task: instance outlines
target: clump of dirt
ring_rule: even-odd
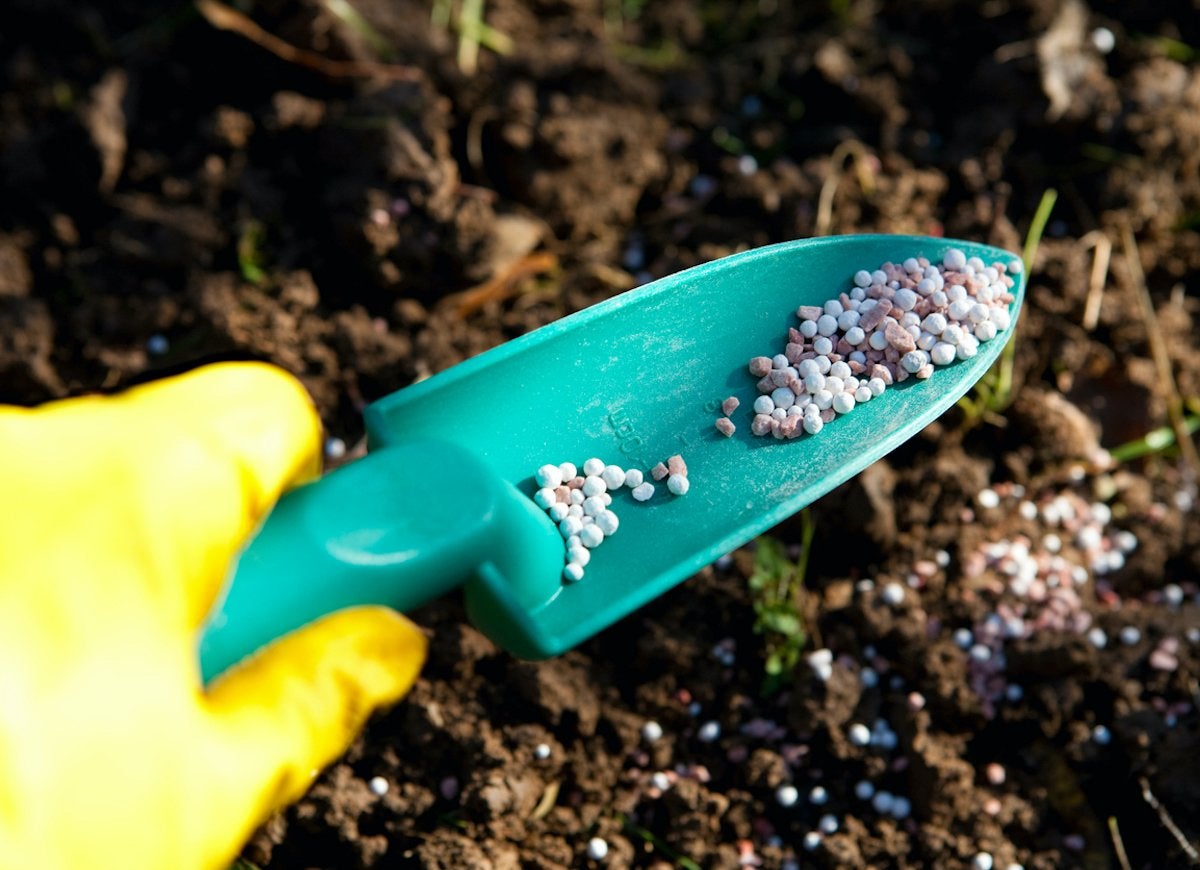
[[[1193,419],[1200,390],[1196,334],[1200,196],[1200,24],[1143,4],[1044,0],[790,4],[488,2],[483,31],[460,19],[466,4],[437,4],[356,2],[358,25],[333,3],[268,1],[239,7],[259,30],[218,29],[190,5],[16,3],[0,38],[0,399],[21,404],[112,388],[224,357],[272,360],[305,381],[333,438],[357,443],[364,404],[494,345],[649,279],[750,246],[815,234],[858,232],[941,234],[1019,249],[1048,190],[1058,193],[1032,269],[1011,368],[1012,400],[959,409],[810,509],[817,528],[804,591],[810,654],[778,693],[762,694],[764,637],[754,632],[750,550],[739,551],[558,661],[518,663],[469,626],[457,601],[441,601],[414,614],[432,638],[431,660],[409,699],[379,717],[301,802],[264,826],[244,854],[260,867],[974,867],[983,852],[999,867],[1179,866],[1196,838],[1197,655],[1200,542],[1195,469],[1170,445],[1141,442],[1180,400]],[[283,55],[246,35],[265,31],[296,49]],[[799,523],[773,532],[798,555]],[[1151,347],[1162,340],[1175,392]],[[592,838],[608,844],[604,860],[587,857]]]

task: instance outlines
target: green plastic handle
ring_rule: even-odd
[[[389,444],[283,497],[239,559],[223,599],[206,624],[199,646],[201,676],[206,683],[266,644],[329,613],[351,606],[377,604],[405,612],[474,580],[489,591],[489,602],[511,611],[496,618],[518,626],[560,592],[564,542],[548,518],[528,496],[494,474],[462,447],[442,442]]]

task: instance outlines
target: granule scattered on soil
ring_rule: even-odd
[[[1112,509],[1106,502],[1086,497],[1070,488],[1030,497],[1021,485],[1005,483],[983,489],[975,496],[985,521],[990,513],[1018,515],[1031,531],[980,543],[964,555],[962,575],[989,609],[971,626],[956,629],[956,643],[968,653],[968,679],[988,718],[995,716],[999,706],[1019,687],[1009,675],[1010,647],[1058,632],[1078,635],[1099,651],[1109,646],[1111,631],[1095,624],[1096,609],[1120,612],[1123,601],[1109,579],[1123,568],[1140,543],[1135,533],[1114,526]],[[1146,655],[1149,668],[1172,671],[1179,638],[1168,636]],[[1151,597],[1175,605],[1198,592],[1195,584],[1167,583]],[[1141,633],[1136,625],[1125,624],[1115,628],[1116,637],[1129,647],[1141,643]]]

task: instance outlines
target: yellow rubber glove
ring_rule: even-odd
[[[373,708],[394,702],[408,691],[425,657],[425,639],[405,618],[383,607],[344,610],[284,638],[203,690],[197,674],[196,633],[227,577],[230,563],[282,491],[318,473],[320,424],[300,385],[278,370],[260,364],[222,364],[111,396],[71,399],[32,410],[0,408],[0,868],[219,868],[227,865],[260,822],[305,791],[320,768],[342,753]]]

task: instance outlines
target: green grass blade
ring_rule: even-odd
[[[980,380],[969,396],[965,396],[957,403],[965,412],[968,427],[989,416],[1001,414],[1012,402],[1013,382],[1013,370],[1017,340],[1015,333],[1008,340],[992,368]],[[1031,273],[1042,236],[1057,199],[1057,190],[1050,188],[1044,191],[1030,224],[1022,249],[1022,261],[1026,282]]]
[[[1117,462],[1125,462],[1164,451],[1176,445],[1177,441],[1174,429],[1170,426],[1163,426],[1150,431],[1140,438],[1125,443],[1109,451],[1110,456]],[[1189,436],[1200,430],[1200,414],[1184,418],[1184,429]]]
[[[701,870],[701,866],[689,858],[677,852],[651,831],[634,823],[626,816],[619,813],[618,817],[621,821],[625,831],[649,844],[658,852],[665,856],[677,866],[683,870]]]

